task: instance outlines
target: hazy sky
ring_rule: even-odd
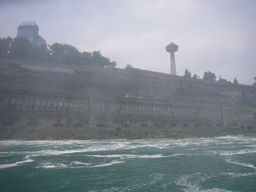
[[[136,68],[166,73],[170,73],[170,59],[165,47],[172,41],[179,46],[179,50],[175,54],[177,74],[183,76],[186,69],[202,78],[205,71],[215,72],[218,81],[219,76],[233,82],[235,76],[241,84],[253,84],[256,71],[256,0],[250,0],[51,0],[0,0],[0,37],[16,37],[18,27],[22,22],[35,21],[39,27],[39,33],[50,45],[56,42],[70,44],[82,51],[101,51],[102,55],[117,63],[117,68],[123,68],[128,64]]]

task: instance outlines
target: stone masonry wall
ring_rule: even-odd
[[[201,80],[190,80],[180,77],[167,74],[159,73],[136,69],[119,69],[93,68],[78,66],[68,66],[61,64],[44,63],[17,61],[0,61],[0,72],[1,82],[0,87],[1,91],[0,95],[1,101],[0,107],[2,124],[24,123],[25,124],[68,125],[97,124],[101,121],[105,123],[115,123],[128,124],[136,126],[145,125],[165,126],[178,125],[194,125],[205,124],[210,125],[246,124],[250,125],[254,123],[254,117],[253,113],[256,107],[256,94],[255,87],[246,85],[237,85],[229,83],[209,82]]]

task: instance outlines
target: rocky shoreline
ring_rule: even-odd
[[[0,126],[0,140],[22,140],[26,141],[37,140],[90,140],[95,139],[99,140],[116,139],[143,139],[154,138],[158,139],[162,138],[175,139],[194,138],[205,137],[214,137],[230,135],[252,135],[256,134],[256,127],[241,127],[237,126],[221,127],[206,127],[202,126],[194,127],[120,127],[116,126],[100,127],[63,127],[51,126],[53,127],[45,126]]]

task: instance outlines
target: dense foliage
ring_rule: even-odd
[[[185,73],[184,77],[188,79],[191,79],[192,78],[191,75],[190,71],[187,69],[185,69]]]
[[[213,73],[209,71],[207,72],[205,72],[203,78],[203,80],[214,81],[215,81],[216,77],[215,73]]]
[[[80,52],[74,47],[70,45],[66,44],[55,43],[47,47],[43,45],[39,46],[33,46],[29,40],[22,38],[15,38],[13,39],[9,37],[7,38],[0,39],[0,58],[13,59],[18,59],[38,61],[51,62],[79,65],[92,66],[96,65],[101,67],[112,68],[116,67],[116,62],[112,62],[107,58],[101,55],[100,51],[95,51],[91,53],[89,52]]]
[[[216,79],[216,77],[215,73],[213,73],[209,71],[204,73],[203,80],[211,81],[215,81]],[[194,79],[196,80],[201,78],[196,74],[193,75],[193,78],[191,72],[187,69],[185,69],[185,73],[183,77],[183,78],[188,79]],[[217,82],[226,83],[231,83],[231,82],[225,79],[221,78],[221,75],[219,79]],[[233,82],[234,84],[238,84],[238,81],[235,77]]]

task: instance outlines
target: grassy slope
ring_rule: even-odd
[[[2,126],[4,127],[0,127],[0,140],[61,140],[65,139],[78,140],[105,139],[119,139],[123,138],[128,139],[158,138],[170,138],[177,139],[199,137],[211,137],[231,135],[236,135],[243,134],[245,135],[256,134],[256,127],[249,128],[231,127],[169,127],[119,127],[115,126],[109,127],[52,127],[42,126],[10,127],[6,127]]]

